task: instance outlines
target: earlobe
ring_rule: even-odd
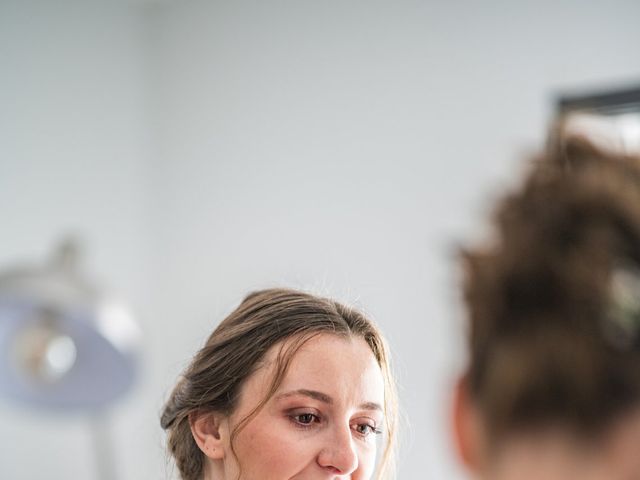
[[[453,404],[453,429],[457,451],[462,463],[472,471],[477,473],[481,470],[485,443],[480,413],[471,398],[468,389],[467,380],[463,377],[457,383],[455,388]]]
[[[205,456],[211,459],[223,459],[225,455],[225,434],[226,420],[224,416],[213,412],[203,413],[194,412],[189,415],[189,421],[193,437],[196,443]]]

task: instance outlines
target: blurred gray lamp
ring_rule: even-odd
[[[133,385],[136,369],[136,351],[139,339],[139,330],[127,307],[103,294],[78,271],[79,254],[77,245],[70,240],[60,245],[50,263],[40,266],[21,266],[0,272],[0,393],[23,404],[59,410],[76,410],[100,411]]]

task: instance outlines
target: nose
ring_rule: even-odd
[[[323,468],[338,475],[349,475],[355,471],[358,467],[359,463],[358,455],[350,427],[348,426],[335,429],[332,434],[327,436],[324,447],[319,454],[317,460],[319,465]]]

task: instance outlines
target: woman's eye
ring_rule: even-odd
[[[366,423],[362,423],[364,424],[357,424],[354,428],[356,432],[362,436],[367,436],[373,433],[374,434],[380,434],[381,432],[380,430],[376,429],[377,428],[373,425]]]
[[[293,418],[298,424],[303,425],[309,425],[318,421],[319,419],[315,414],[308,413],[304,413],[293,416]]]

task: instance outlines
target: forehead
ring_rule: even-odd
[[[325,393],[338,401],[346,403],[376,402],[382,404],[384,400],[384,382],[381,370],[369,346],[361,337],[342,337],[331,334],[319,334],[306,341],[293,356],[277,392],[302,389],[313,390]],[[274,346],[267,352],[263,366],[247,382],[246,388],[256,395],[267,392],[278,361],[278,356],[294,343],[291,339]]]

